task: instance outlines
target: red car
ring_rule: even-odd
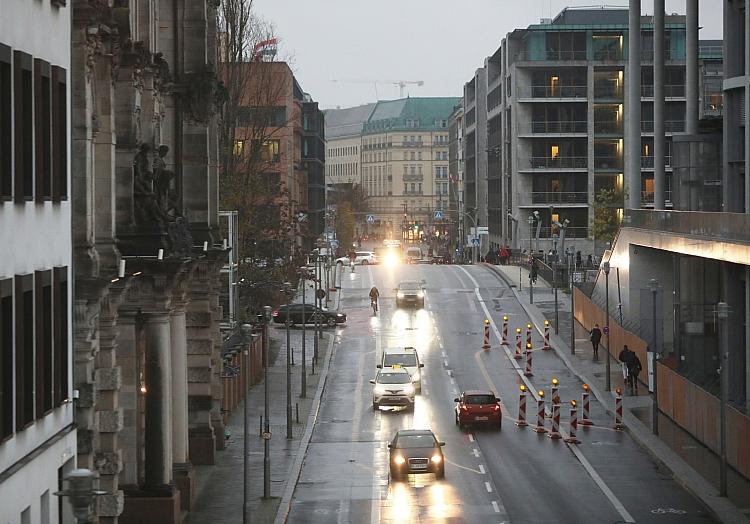
[[[462,430],[470,425],[479,424],[486,424],[501,429],[502,423],[502,417],[501,400],[495,396],[494,392],[481,390],[470,390],[462,393],[459,398],[453,399],[456,403],[455,414],[455,423]]]

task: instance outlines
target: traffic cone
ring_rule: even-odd
[[[516,348],[514,356],[514,359],[518,360],[522,359],[521,346],[522,341],[521,338],[521,328],[516,328]]]
[[[560,431],[560,404],[552,404],[552,416],[551,418],[552,426],[548,436],[553,439],[558,439],[562,438]]]
[[[537,425],[532,429],[538,433],[547,433],[547,430],[545,426],[545,408],[544,391],[539,389],[538,394],[539,398],[537,401]]]
[[[559,382],[557,378],[553,376],[551,383],[551,388],[550,386],[551,394],[551,402],[554,406],[554,404],[560,404],[559,387]]]
[[[615,430],[624,430],[624,425],[622,421],[623,414],[622,401],[622,391],[621,387],[616,389],[615,410],[615,422],[613,426]]]
[[[487,318],[484,321],[484,343],[482,347],[484,351],[488,351],[491,347],[490,342],[490,322]]]
[[[531,323],[527,323],[526,328],[526,343],[527,347],[532,347],[532,325]]]
[[[544,343],[542,349],[545,350],[551,350],[552,348],[550,344],[550,324],[548,320],[545,320],[544,323],[545,327],[544,328]]]
[[[532,369],[532,351],[531,344],[528,344],[526,348],[526,365],[524,373],[525,376],[529,377],[533,376]]]
[[[575,400],[571,400],[570,423],[569,436],[563,440],[568,443],[575,444],[579,444],[582,442],[576,437],[577,425],[578,423],[577,418],[577,409]]]
[[[525,385],[521,384],[519,387],[520,391],[519,404],[519,409],[518,418],[516,422],[516,426],[523,427],[529,426],[526,420],[526,396],[527,394]]]
[[[508,345],[508,316],[504,314],[503,318],[502,337],[501,345]]]
[[[583,383],[583,387],[582,400],[582,417],[578,424],[585,426],[593,425],[593,423],[590,419],[590,399],[589,388],[588,384]]]

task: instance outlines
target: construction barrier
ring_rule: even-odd
[[[508,345],[508,320],[509,320],[507,315],[503,316],[502,338],[501,344],[504,345]]]
[[[589,388],[588,384],[583,383],[583,387],[582,400],[582,417],[578,424],[585,426],[592,425],[594,424],[590,419],[590,397]]]
[[[540,433],[546,433],[547,431],[545,425],[545,406],[544,391],[539,389],[538,394],[539,398],[537,401],[537,425],[533,428],[535,432]]]
[[[548,436],[553,439],[559,439],[563,437],[560,433],[560,411],[561,407],[560,404],[553,404],[552,406],[551,429]]]
[[[516,348],[515,352],[514,357],[516,360],[520,360],[522,357],[521,347],[522,342],[521,335],[521,328],[516,328]]]
[[[527,347],[532,345],[532,325],[531,323],[527,323],[526,328],[526,343]]]
[[[622,389],[617,387],[616,391],[615,406],[615,422],[613,426],[615,430],[624,430],[624,425],[622,421],[623,416],[622,399]]]
[[[559,393],[559,381],[556,377],[552,377],[551,386],[550,388],[551,392],[550,398],[551,396],[551,404],[561,404]]]
[[[577,408],[575,400],[571,400],[570,423],[569,436],[563,440],[568,443],[575,444],[580,444],[581,442],[576,436],[578,420],[577,422]]]
[[[527,393],[526,390],[526,386],[522,384],[519,387],[520,391],[519,404],[518,420],[515,422],[517,426],[522,427],[528,426],[526,419],[526,397]]]
[[[551,350],[552,348],[550,344],[550,324],[548,320],[545,320],[544,323],[545,327],[544,328],[544,341],[542,349],[545,350]]]
[[[482,347],[485,351],[487,351],[491,348],[490,341],[490,322],[487,318],[484,321],[484,343]]]
[[[524,373],[525,376],[529,377],[533,376],[532,369],[532,349],[531,344],[527,344],[526,351],[526,365]]]

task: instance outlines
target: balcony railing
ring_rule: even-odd
[[[685,84],[676,84],[674,85],[664,85],[664,94],[665,98],[680,98],[685,97]],[[652,98],[654,97],[654,85],[641,85],[641,97]]]
[[[535,121],[522,126],[521,132],[540,133],[587,133],[587,121]]]
[[[422,147],[424,142],[415,140],[413,141],[404,140],[400,145],[403,147]],[[397,146],[400,144],[396,144]]]
[[[594,133],[623,134],[623,128],[622,123],[614,121],[594,121]]]
[[[619,61],[623,60],[623,51],[620,49],[614,48],[616,49],[602,49],[594,50],[593,59],[599,61]]]
[[[654,168],[654,156],[641,156],[641,168]],[[665,158],[665,167],[671,167],[671,156],[667,155]]]
[[[526,51],[518,53],[517,60],[524,61],[558,61],[587,60],[587,53],[585,49],[576,51],[572,50],[542,50],[530,52]]]
[[[402,177],[404,182],[419,182],[423,181],[423,175],[421,174],[406,174]]]
[[[664,128],[665,132],[669,133],[680,132],[684,132],[685,128],[685,122],[682,120],[665,120],[664,124]],[[650,120],[648,121],[641,121],[641,133],[654,133],[654,122]]]
[[[566,239],[571,238],[588,238],[588,227],[579,227],[567,226],[565,233]],[[552,238],[552,234],[555,233],[559,235],[559,228],[551,228],[548,226],[541,226],[539,238]],[[528,225],[526,231],[526,239],[528,242]],[[523,236],[519,237],[523,239]]]
[[[562,86],[539,85],[535,86],[525,87],[518,89],[518,98],[578,98],[583,99],[587,98],[587,86],[583,85],[579,86],[575,85],[569,86]]]
[[[553,191],[551,192],[532,192],[532,204],[584,204],[588,202],[588,192],[575,192]]]
[[[595,169],[622,169],[623,163],[621,157],[617,156],[594,156],[594,165]]]
[[[587,168],[587,157],[576,157],[560,156],[552,157],[540,156],[530,157],[530,165],[532,169],[553,169],[558,168],[581,169]]]
[[[613,85],[607,82],[608,83],[595,83],[594,88],[594,99],[611,99],[622,100],[624,95],[624,91],[622,87]]]
[[[408,190],[403,192],[403,195],[408,196],[419,196],[423,195],[423,192],[418,190],[410,191],[412,190]]]
[[[641,191],[641,200],[643,204],[654,204],[654,191]],[[665,193],[665,202],[671,202],[671,191],[666,190]]]

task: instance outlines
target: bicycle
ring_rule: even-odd
[[[376,299],[371,299],[371,306],[373,310],[373,315],[376,315],[378,311],[378,300]]]

